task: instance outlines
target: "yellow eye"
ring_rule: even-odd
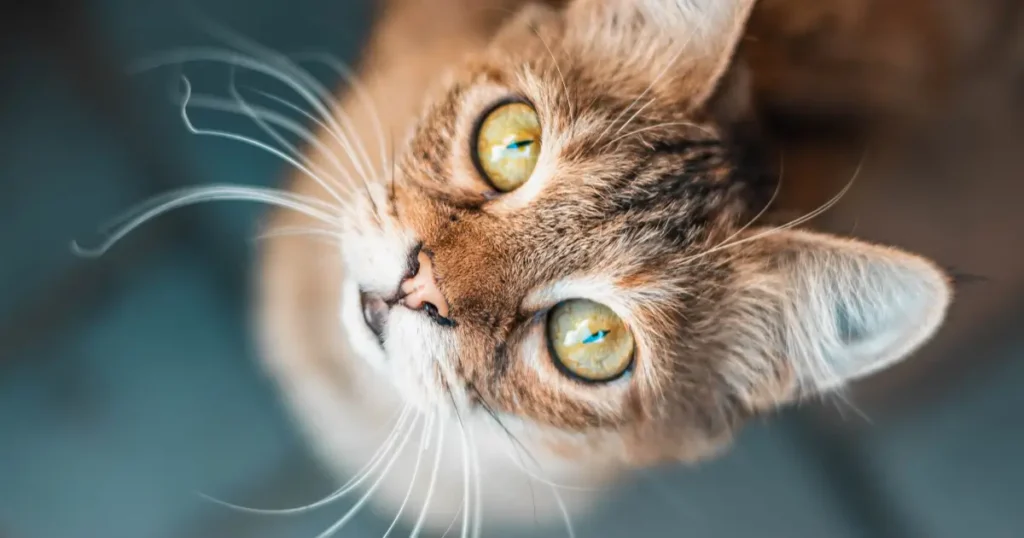
[[[547,323],[547,339],[555,360],[568,372],[584,380],[597,382],[613,380],[623,374],[632,363],[635,345],[632,333],[623,321],[608,307],[588,300],[574,299],[557,304],[549,313]]]
[[[499,191],[508,192],[516,189],[527,181],[535,168],[541,148],[541,128],[539,118],[535,110],[525,103],[517,102],[500,106],[489,113],[480,124],[475,144],[476,161],[489,182]]]

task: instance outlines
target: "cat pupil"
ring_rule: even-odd
[[[610,331],[606,330],[599,330],[599,331],[583,339],[582,343],[587,344],[594,343],[598,343],[603,341],[604,337],[608,335]]]
[[[520,141],[515,141],[507,145],[506,149],[515,150],[526,147],[530,146],[533,142],[533,140],[522,140]]]

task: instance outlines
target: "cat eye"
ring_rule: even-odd
[[[491,111],[484,117],[477,130],[475,145],[474,159],[480,171],[494,188],[502,192],[511,192],[527,182],[536,166],[541,148],[541,129],[539,117],[531,106],[522,102],[514,102],[501,105]]]
[[[557,304],[548,314],[546,333],[549,348],[557,365],[564,371],[577,378],[591,382],[604,382],[613,380],[624,374],[633,362],[635,344],[632,333],[622,319],[606,306],[589,300],[573,299]]]

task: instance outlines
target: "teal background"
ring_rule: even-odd
[[[264,517],[236,513],[200,499],[198,491],[246,505],[280,507],[313,501],[331,490],[331,481],[309,456],[254,358],[248,295],[256,226],[263,209],[244,204],[219,204],[183,209],[144,226],[100,260],[77,259],[68,249],[71,239],[94,240],[96,227],[151,195],[178,186],[220,182],[274,186],[287,168],[251,147],[187,134],[170,99],[178,74],[172,69],[135,77],[124,75],[130,62],[175,47],[215,43],[176,3],[151,0],[48,1],[5,5],[0,18],[0,276],[0,538],[312,537],[345,512],[345,503],[296,518]],[[1018,538],[1024,536],[1024,336],[1019,319],[972,349],[986,364],[925,405],[877,417],[870,425],[854,413],[846,413],[847,428],[826,428],[811,409],[791,410],[747,429],[727,456],[694,469],[651,470],[617,491],[608,509],[592,520],[578,522],[577,537],[677,536],[754,538],[837,537]],[[203,14],[278,51],[322,50],[353,62],[368,31],[370,11],[366,2],[299,0],[210,0],[201,5]],[[197,90],[224,94],[225,68],[188,69]],[[339,536],[381,536],[386,521],[367,511]],[[217,116],[215,126],[257,135],[256,128],[237,118]],[[527,535],[564,536],[562,529],[537,529]]]

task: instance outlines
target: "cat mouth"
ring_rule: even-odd
[[[361,307],[365,324],[375,336],[382,349],[384,344],[384,330],[389,316],[390,306],[386,300],[381,296],[373,293],[364,292],[360,292]]]

